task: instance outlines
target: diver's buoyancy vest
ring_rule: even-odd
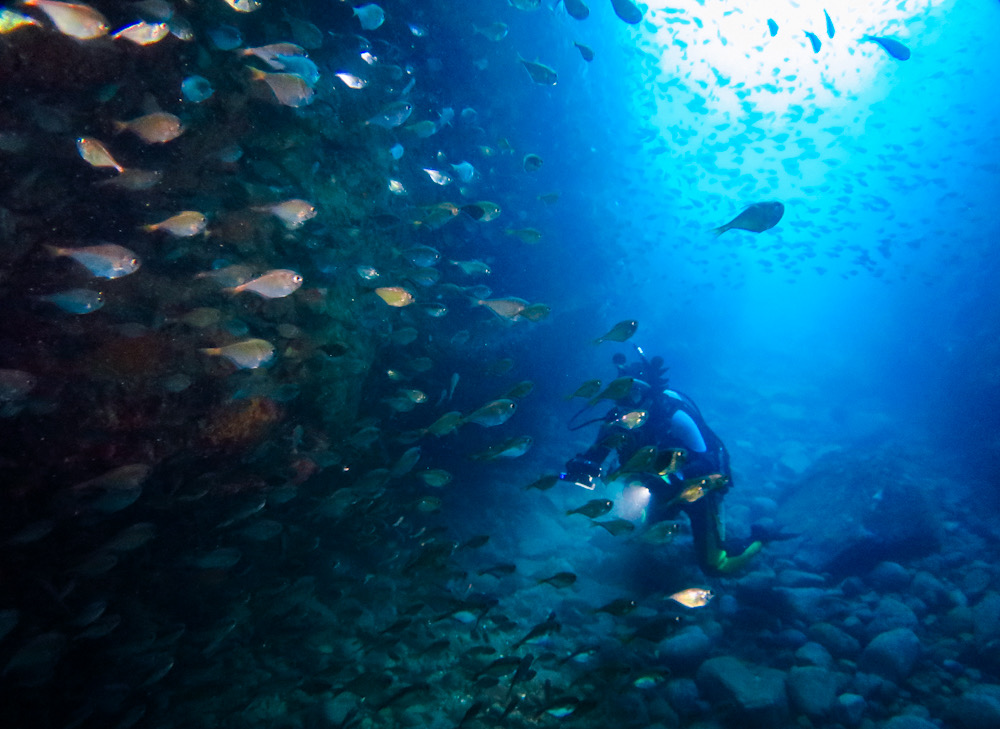
[[[699,476],[714,473],[730,474],[728,453],[722,441],[706,423],[699,409],[690,397],[673,390],[663,390],[654,403],[648,404],[649,418],[641,427],[624,432],[613,424],[625,413],[643,407],[615,407],[607,413],[601,433],[605,435],[614,432],[622,436],[622,442],[614,449],[619,456],[619,461],[624,462],[641,447],[654,445],[661,449],[685,446],[672,431],[672,420],[675,413],[681,411],[687,414],[694,422],[706,445],[706,451],[690,456],[686,468],[681,468],[685,475]],[[603,463],[613,449],[600,444],[600,440],[582,455],[596,463]]]
[[[694,422],[706,445],[706,451],[689,457],[687,469],[681,469],[685,471],[694,466],[705,473],[689,474],[684,475],[705,475],[715,472],[730,476],[729,455],[723,442],[707,424],[698,407],[690,397],[676,390],[664,390],[659,400],[663,405],[656,417],[664,423],[662,432],[667,433],[668,442],[663,443],[661,435],[659,446],[673,447],[682,445],[676,435],[671,432],[671,424],[674,414],[679,411],[689,416]],[[674,443],[669,442],[671,438],[675,439]]]

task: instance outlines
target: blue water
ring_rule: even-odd
[[[39,23],[0,36],[0,228],[3,232],[0,343],[0,699],[10,727],[600,727],[980,727],[1000,720],[1000,611],[996,471],[1000,463],[1000,300],[997,64],[995,2],[648,3],[638,25],[622,23],[607,0],[590,0],[587,20],[573,20],[560,3],[384,1],[385,24],[363,32],[348,2],[264,3],[249,14],[222,2],[177,6],[172,35],[151,46],[65,37],[40,7],[22,8]],[[733,482],[722,517],[733,550],[764,527],[772,537],[745,571],[720,578],[699,569],[686,517],[658,528],[622,481],[587,490],[552,478],[593,442],[609,403],[568,398],[584,381],[614,379],[613,354],[636,358],[662,356],[672,387],[690,395],[731,452]],[[123,246],[142,266],[119,278],[96,280],[55,247]],[[446,434],[426,430],[451,410],[466,416],[527,380],[512,418],[491,428],[467,421]],[[303,287],[276,299],[224,290],[285,267],[302,275]],[[179,116],[181,136],[151,144],[115,125],[157,111]],[[773,229],[712,233],[751,205],[780,200],[785,214]],[[266,340],[275,358],[247,370],[205,352],[251,338]],[[184,239],[141,229],[186,209],[206,214],[209,234]],[[101,290],[104,306],[82,318],[64,315],[42,297],[73,289]],[[573,509],[604,498],[636,529],[616,536]],[[511,297],[549,308],[534,321],[496,316],[480,301]],[[161,10],[94,2],[112,30]],[[241,39],[245,47],[295,41],[309,58],[285,47],[275,64],[227,48]],[[528,435],[532,446],[517,458],[476,459],[496,444]],[[712,590],[709,603],[688,609],[669,596],[685,589]],[[865,35],[891,37],[911,49],[908,61],[893,58]],[[294,199],[316,209],[297,220],[275,215],[273,205]],[[593,342],[624,319],[639,323],[628,341]],[[79,157],[78,138],[100,141],[115,161]],[[441,253],[428,272],[408,263],[420,245]],[[522,61],[544,64],[558,80],[536,84]],[[497,219],[476,221],[469,204],[497,204]],[[490,274],[464,275],[453,261],[484,261]],[[397,308],[383,287],[404,287],[413,301]],[[252,80],[248,69],[308,75]],[[179,93],[195,77],[213,94]],[[466,162],[476,173],[463,183],[453,166]],[[425,169],[448,173],[451,184],[436,185]],[[508,26],[496,41],[476,30]],[[428,216],[449,203],[440,225]]]

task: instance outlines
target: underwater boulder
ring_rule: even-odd
[[[835,705],[837,694],[838,679],[836,674],[816,666],[793,667],[787,677],[787,687],[790,703],[799,711],[814,719],[824,717],[831,713]]]
[[[666,688],[667,698],[671,707],[682,717],[692,716],[706,711],[708,706],[701,700],[696,682],[689,678],[678,678],[668,681]]]
[[[851,659],[859,653],[861,649],[860,643],[852,636],[830,623],[816,623],[809,628],[808,637],[825,648],[835,657]]]
[[[883,729],[937,729],[937,724],[916,715],[903,715],[894,717],[883,725]]]
[[[706,658],[712,647],[712,641],[700,626],[694,625],[683,629],[675,635],[666,639],[659,644],[660,653],[666,663],[674,670],[680,670],[687,666],[696,665]]]
[[[913,578],[907,569],[894,562],[882,562],[871,571],[866,578],[866,582],[880,592],[899,592],[904,590]]]
[[[860,695],[849,693],[843,693],[838,698],[834,713],[835,718],[847,727],[855,727],[859,725],[863,719],[866,708],[866,703],[864,698]]]
[[[784,673],[776,669],[746,664],[731,656],[722,656],[706,660],[700,667],[695,678],[700,691],[714,703],[733,707],[733,711],[729,718],[734,726],[758,729],[769,729],[773,727],[784,727],[789,713]]]
[[[930,493],[932,484],[902,455],[888,452],[868,455],[840,451],[822,456],[797,479],[779,503],[778,520],[790,531],[801,534],[800,539],[776,545],[776,549],[791,549],[798,567],[814,573],[829,573],[837,580],[852,575],[864,575],[882,561],[903,561],[930,554],[940,546],[940,525]]]
[[[865,628],[865,635],[873,637],[893,629],[902,628],[915,629],[919,623],[918,617],[908,605],[896,599],[887,597],[880,600],[873,613],[872,618]]]
[[[949,704],[946,714],[948,725],[960,729],[992,729],[1000,725],[1000,686],[983,684],[971,688]]]
[[[909,628],[897,628],[883,633],[874,638],[865,648],[859,660],[859,669],[872,673],[897,683],[907,678],[912,671],[915,663],[921,652],[920,640]]]

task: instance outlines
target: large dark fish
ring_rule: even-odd
[[[543,85],[555,85],[557,82],[557,74],[552,68],[540,63],[528,61],[522,58],[520,61],[527,71],[533,82]]]
[[[900,42],[891,38],[867,35],[862,38],[862,42],[867,41],[873,42],[879,45],[892,57],[902,61],[909,59],[911,54],[910,49]]]
[[[782,218],[784,211],[784,206],[780,201],[753,203],[733,219],[724,225],[712,230],[717,236],[731,229],[739,229],[757,233],[762,232],[774,227]]]
[[[569,15],[575,19],[579,20],[583,20],[588,17],[590,12],[588,7],[580,0],[563,0],[564,7]]]
[[[625,320],[618,323],[608,332],[594,340],[595,345],[605,341],[623,342],[630,338],[637,330],[638,322],[635,320]]]
[[[817,35],[809,31],[804,31],[811,44],[813,52],[818,53],[821,48],[821,42]]]
[[[561,630],[561,624],[556,620],[554,612],[550,612],[545,621],[536,625],[521,639],[512,646],[513,649],[517,649],[523,644],[536,638],[544,636]]]
[[[620,19],[629,24],[638,24],[642,18],[642,13],[637,6],[628,0],[611,0],[614,11]]]

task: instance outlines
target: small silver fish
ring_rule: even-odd
[[[382,8],[375,4],[367,4],[353,9],[354,16],[358,18],[360,25],[363,30],[374,30],[380,27],[383,23],[385,19],[385,14]]]
[[[240,369],[254,369],[269,364],[275,355],[275,350],[273,345],[265,340],[253,338],[222,347],[202,348],[201,352],[210,356],[221,356],[227,359]]]
[[[50,303],[71,314],[81,315],[91,313],[100,309],[104,304],[103,295],[99,292],[81,288],[76,288],[37,297]]]
[[[140,261],[134,252],[121,246],[113,244],[103,244],[99,245],[76,248],[66,248],[46,245],[46,249],[53,255],[59,257],[70,257],[85,267],[96,277],[112,279],[119,278],[135,272],[141,266]]]
[[[333,74],[351,89],[359,90],[364,88],[368,85],[368,81],[362,78],[346,72],[338,72],[340,73]]]
[[[403,124],[409,117],[413,110],[413,105],[408,102],[397,102],[385,108],[378,114],[367,120],[366,124],[378,126],[388,129],[394,128]]]
[[[230,293],[239,293],[245,291],[253,292],[264,298],[282,298],[289,295],[301,287],[303,280],[302,276],[293,270],[283,269],[275,269],[255,278],[228,289]]]
[[[252,209],[261,212],[268,212],[281,220],[287,230],[292,230],[299,228],[307,221],[315,217],[317,213],[316,208],[307,201],[299,199],[290,199],[279,203],[259,206]]]

